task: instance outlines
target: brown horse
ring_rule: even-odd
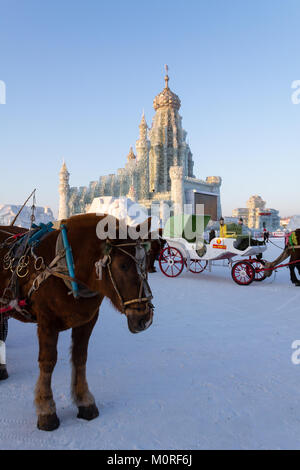
[[[295,271],[297,269],[300,275],[300,228],[294,231],[296,240],[296,244],[291,244],[290,241],[287,242],[285,248],[279,257],[272,262],[266,262],[264,267],[269,270],[265,271],[266,277],[270,277],[272,273],[274,268],[283,262],[290,257],[289,262],[293,264],[289,264],[290,276],[291,282],[296,286],[300,286],[300,282],[297,278]]]
[[[51,378],[57,359],[57,344],[59,332],[72,328],[72,341],[71,352],[72,372],[71,391],[73,399],[78,408],[78,417],[88,420],[96,418],[99,413],[93,396],[89,390],[86,378],[86,364],[89,339],[99,314],[99,308],[104,297],[108,297],[117,310],[126,315],[129,329],[132,333],[137,333],[149,327],[153,317],[153,307],[149,293],[146,271],[137,256],[137,246],[141,246],[138,240],[132,240],[128,234],[126,239],[120,239],[118,222],[115,218],[117,228],[116,239],[101,241],[96,233],[97,224],[105,217],[94,214],[73,216],[65,221],[69,243],[72,249],[75,269],[75,277],[81,287],[89,292],[90,296],[77,298],[70,294],[70,290],[67,285],[71,278],[65,275],[64,280],[60,278],[61,273],[50,267],[57,254],[56,243],[61,230],[55,230],[46,235],[35,250],[35,255],[44,261],[45,271],[37,271],[37,265],[31,256],[27,276],[18,279],[19,289],[19,299],[29,299],[29,305],[25,308],[32,318],[24,317],[21,312],[14,311],[11,316],[24,322],[33,321],[37,323],[39,346],[39,364],[40,372],[35,391],[35,401],[38,418],[37,425],[39,429],[48,431],[56,429],[59,425],[51,387]],[[3,260],[7,251],[7,246],[3,246],[3,241],[10,237],[2,231],[14,233],[18,230],[10,227],[0,227],[0,259]],[[11,272],[0,265],[0,286],[2,292],[9,284]]]

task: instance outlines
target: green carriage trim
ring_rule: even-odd
[[[203,233],[209,222],[212,216],[208,215],[185,215],[183,214],[170,217],[166,223],[163,232],[163,238],[182,238],[191,243],[194,243],[195,241],[203,236]]]
[[[238,236],[242,235],[242,225],[234,223],[228,223],[230,224],[226,224],[227,232],[227,234],[232,233],[234,239],[237,235]]]
[[[243,226],[239,224],[233,223],[228,223],[230,224],[226,224],[226,237],[229,238],[244,239],[249,238],[249,234],[245,233],[243,233]]]

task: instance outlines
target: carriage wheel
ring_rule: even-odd
[[[238,284],[241,285],[249,285],[254,280],[255,276],[255,270],[253,266],[248,262],[244,261],[240,261],[235,264],[232,268],[232,272],[231,272],[233,280]]]
[[[182,272],[184,265],[184,260],[182,255],[180,251],[176,248],[168,246],[162,250],[159,259],[159,265],[162,272],[168,277],[177,277]]]
[[[251,263],[255,271],[255,276],[254,281],[258,281],[259,282],[263,281],[266,277],[266,275],[265,271],[260,271],[264,266],[265,265],[265,261],[263,260],[257,261],[259,260],[252,260]]]
[[[206,268],[208,264],[208,261],[206,260],[201,260],[191,259],[190,262],[190,271],[193,273],[199,273],[203,272]]]

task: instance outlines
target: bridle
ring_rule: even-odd
[[[105,253],[104,257],[95,263],[98,280],[102,280],[102,269],[107,268],[110,279],[120,302],[122,309],[122,313],[126,313],[126,309],[131,305],[135,303],[149,303],[150,308],[154,308],[151,302],[152,298],[153,298],[151,289],[148,283],[146,256],[147,251],[146,246],[148,244],[140,240],[133,242],[114,245],[107,241],[105,248]],[[131,258],[135,262],[140,280],[139,294],[138,298],[128,300],[124,300],[114,278],[111,268],[112,259],[111,252],[115,248]],[[136,250],[135,256],[134,256],[123,248],[129,246],[135,246]],[[135,309],[139,310],[139,306]],[[144,291],[144,297],[143,294],[143,289]]]
[[[104,257],[95,263],[96,272],[100,281],[102,278],[102,269],[107,268],[110,280],[118,297],[121,307],[121,311],[126,314],[126,309],[131,305],[136,303],[143,304],[148,303],[150,308],[154,308],[151,302],[153,296],[148,281],[146,257],[149,246],[149,243],[141,240],[134,242],[115,244],[111,243],[107,240],[105,244]],[[113,275],[111,267],[112,259],[112,249],[116,249],[127,255],[135,262],[138,275],[140,279],[140,284],[138,298],[128,300],[124,300],[121,294]],[[39,269],[44,268],[42,272],[36,277],[27,295],[28,299],[48,277],[52,275],[63,279],[65,283],[74,281],[89,291],[89,287],[74,277],[61,272],[61,266],[59,266],[58,261],[66,256],[64,250],[57,253],[56,256],[49,266],[41,265]],[[135,246],[135,257],[123,247]],[[17,235],[6,232],[11,238],[15,239]],[[134,310],[142,310],[138,307],[130,307]],[[36,271],[37,269],[35,264]]]

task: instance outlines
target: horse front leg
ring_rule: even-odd
[[[82,419],[91,420],[99,416],[99,412],[93,396],[89,390],[86,378],[86,366],[88,345],[91,334],[98,317],[98,312],[91,321],[79,327],[72,328],[72,342],[71,351],[72,373],[71,393],[74,402],[78,408],[78,413],[77,417]]]
[[[53,397],[51,386],[51,381],[52,375],[57,359],[57,349],[58,331],[50,329],[42,328],[39,324],[38,328],[39,348],[39,362],[40,374],[36,385],[35,394],[35,402],[38,419],[37,426],[39,430],[51,431],[59,427],[59,420],[56,414],[56,406]]]

